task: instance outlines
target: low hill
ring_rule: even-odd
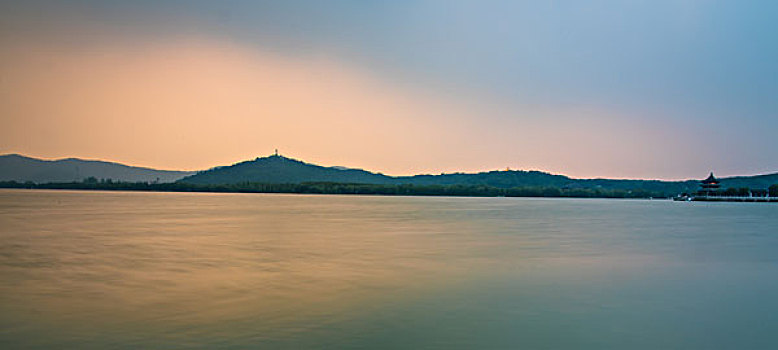
[[[239,163],[229,166],[213,168],[179,180],[179,182],[195,184],[235,184],[244,183],[293,184],[317,182],[368,184],[388,184],[397,185],[401,184],[422,185],[483,185],[501,188],[528,187],[550,187],[572,189],[590,189],[640,191],[663,194],[668,196],[686,192],[691,193],[698,190],[698,180],[676,181],[646,180],[578,179],[536,171],[495,171],[476,173],[459,173],[449,174],[404,176],[394,177],[362,170],[339,167],[324,167],[281,156],[276,155]],[[778,183],[778,174],[725,178],[721,179],[724,188],[734,187],[767,188],[770,184]]]
[[[179,181],[194,184],[232,184],[248,182],[269,183],[335,182],[346,183],[387,184],[394,182],[392,177],[357,169],[351,169],[340,167],[324,167],[277,155],[271,156],[243,162],[228,166],[214,168],[185,178]]]
[[[576,181],[563,175],[557,175],[536,171],[509,170],[507,171],[494,171],[475,173],[460,173],[433,175],[419,175],[404,177],[398,177],[394,178],[397,183],[403,183],[419,185],[452,185],[456,184],[469,185],[486,185],[500,188],[527,187],[542,186],[559,187],[572,186]]]
[[[773,174],[750,176],[741,176],[725,178],[720,179],[723,188],[741,188],[743,187],[755,189],[767,189],[774,184],[778,184],[778,173]]]
[[[0,181],[13,181],[24,182],[31,181],[37,183],[82,181],[87,178],[92,177],[99,179],[110,179],[114,181],[139,182],[174,182],[195,172],[158,170],[148,168],[134,167],[116,163],[71,158],[51,161],[27,157],[16,154],[9,154],[0,156]]]
[[[639,191],[653,195],[672,195],[697,192],[699,185],[698,180],[676,181],[644,180],[578,179],[536,171],[494,171],[475,173],[458,173],[434,175],[389,176],[360,169],[340,167],[325,167],[277,155],[258,158],[228,166],[218,167],[199,172],[169,171],[127,166],[122,164],[71,158],[51,161],[37,159],[14,154],[0,156],[0,181],[8,181],[44,183],[57,182],[79,182],[90,177],[128,182],[176,182],[200,185],[211,185],[253,183],[278,184],[325,183],[369,184],[382,185],[481,185],[504,189],[520,187],[555,188],[571,190]],[[722,187],[766,189],[771,185],[778,184],[778,173],[764,175],[721,178]]]
[[[553,175],[536,171],[497,171],[468,174],[461,173],[434,175],[422,175],[394,177],[358,169],[339,167],[324,167],[281,156],[274,155],[223,167],[219,167],[197,173],[179,181],[194,184],[232,184],[249,182],[264,183],[288,183],[321,182],[377,184],[450,185],[454,184],[471,185],[486,185],[495,187],[506,188],[524,186],[549,186],[560,187],[571,184],[575,181],[560,175]]]

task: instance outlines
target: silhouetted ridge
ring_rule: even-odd
[[[272,155],[238,163],[231,166],[220,167],[200,172],[179,181],[196,184],[231,184],[248,182],[267,183],[288,183],[321,182],[360,183],[375,184],[388,184],[392,182],[392,178],[358,169],[346,169],[331,167],[325,167],[307,163],[298,160],[277,155]]]
[[[71,158],[50,161],[27,157],[17,154],[0,155],[0,181],[17,181],[24,182],[29,181],[39,183],[81,181],[88,178],[103,179],[110,179],[114,181],[145,182],[172,182],[192,174],[194,172],[180,171],[171,171],[129,166],[117,163]]]
[[[494,187],[505,188],[528,186],[546,186],[561,187],[574,185],[575,181],[565,176],[555,175],[537,171],[494,171],[471,174],[459,173],[435,175],[422,175],[394,177],[358,169],[339,167],[327,167],[306,163],[299,160],[273,155],[239,163],[229,166],[214,168],[180,180],[182,182],[197,184],[217,184],[258,183],[288,183],[293,184],[315,182],[355,183],[368,184],[459,185],[485,185]]]
[[[231,184],[248,183],[293,184],[323,182],[361,184],[394,185],[408,184],[425,186],[432,185],[480,185],[501,188],[530,187],[545,188],[607,190],[641,191],[655,193],[674,194],[697,191],[698,180],[676,181],[642,180],[574,179],[561,175],[555,175],[538,171],[509,170],[505,171],[492,171],[476,173],[457,173],[434,175],[421,175],[393,177],[358,169],[339,167],[325,167],[282,156],[274,155],[267,157],[262,157],[228,166],[211,169],[183,179],[179,181],[194,184]],[[778,183],[778,174],[747,177],[737,177],[721,179],[723,185],[759,188],[766,188],[774,183]]]
[[[251,190],[257,190],[257,184],[280,185],[289,184],[293,185],[317,183],[317,190],[301,188],[294,189],[280,187],[275,190],[284,192],[307,191],[356,191],[360,193],[445,193],[449,195],[480,194],[492,191],[478,186],[500,189],[524,189],[514,193],[529,193],[535,196],[556,196],[561,189],[565,195],[587,197],[612,195],[617,192],[619,197],[645,197],[657,195],[676,195],[682,193],[695,193],[698,189],[700,180],[674,181],[646,180],[579,179],[537,171],[492,171],[476,173],[455,173],[435,175],[393,176],[340,166],[325,167],[278,155],[264,157],[198,172],[165,171],[127,166],[122,164],[71,158],[53,161],[49,161],[26,157],[18,154],[0,155],[0,181],[47,183],[61,183],[78,182],[90,178],[129,182],[170,182],[178,180],[177,187],[186,188],[187,184],[208,186],[215,185],[232,185],[228,188]],[[778,173],[762,175],[720,178],[722,188],[733,188],[768,189],[771,185],[778,184]],[[404,187],[398,189],[377,187],[329,189],[334,184],[390,185]],[[454,186],[445,191],[433,186]],[[406,185],[417,186],[415,190],[407,190]],[[247,187],[240,184],[252,184]]]

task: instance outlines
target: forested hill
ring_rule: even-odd
[[[778,172],[773,174],[751,176],[739,176],[720,179],[722,187],[727,188],[740,188],[744,187],[751,188],[758,188],[765,189],[774,184],[778,184]]]
[[[43,183],[54,182],[61,182],[82,181],[89,178],[93,178],[97,180],[108,179],[114,181],[137,182],[173,182],[195,172],[171,171],[129,166],[117,163],[70,158],[50,161],[33,158],[15,154],[0,155],[0,181],[10,181]]]
[[[413,185],[418,187],[441,186],[464,186],[475,192],[475,187],[482,186],[498,189],[513,189],[517,188],[532,189],[529,193],[540,193],[546,190],[558,189],[574,195],[601,195],[611,193],[628,196],[632,193],[641,196],[670,196],[682,193],[695,193],[699,187],[699,180],[675,181],[595,179],[578,179],[536,171],[494,171],[475,173],[458,173],[434,175],[390,176],[358,169],[320,166],[277,155],[261,158],[199,172],[166,171],[128,166],[116,163],[70,159],[47,161],[13,154],[0,156],[0,181],[33,182],[37,184],[94,181],[102,179],[132,183],[160,183],[177,181],[181,185],[192,184],[198,186],[260,184],[303,184],[307,183],[354,184],[397,186]],[[765,189],[778,182],[778,174],[721,178],[722,188],[740,188]]]
[[[197,184],[233,184],[250,182],[274,184],[287,183],[321,182],[381,184],[390,184],[395,180],[391,177],[358,169],[348,169],[340,167],[324,167],[281,156],[275,155],[242,162],[229,166],[219,167],[198,173],[180,180],[182,182]]]
[[[450,185],[454,184],[471,185],[485,185],[502,188],[534,186],[543,186],[560,187],[573,185],[576,181],[564,176],[551,174],[535,171],[495,171],[472,174],[459,173],[435,175],[422,175],[395,177],[358,169],[351,169],[340,167],[324,167],[281,156],[271,156],[239,163],[230,166],[214,168],[180,180],[182,182],[197,184],[232,184],[249,182],[262,183],[289,183],[322,182],[378,184]]]
[[[574,179],[561,175],[557,175],[536,171],[495,171],[476,173],[460,173],[433,175],[422,175],[394,177],[358,169],[348,169],[340,167],[324,167],[281,156],[270,156],[240,163],[230,166],[214,168],[180,180],[182,182],[195,184],[282,183],[288,184],[318,182],[377,184],[448,185],[483,185],[500,188],[529,187],[550,187],[572,189],[636,190],[673,195],[685,192],[695,192],[698,188],[698,180],[678,181],[593,179]],[[761,188],[766,188],[773,183],[778,183],[778,174],[727,178],[722,179],[723,186]]]

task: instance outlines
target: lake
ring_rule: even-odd
[[[0,190],[0,348],[7,349],[307,349],[778,349],[778,204],[726,203],[635,200],[404,197],[358,196]]]

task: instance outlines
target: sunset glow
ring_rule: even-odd
[[[357,167],[395,175],[503,169],[534,169],[580,177],[688,179],[715,168],[722,176],[775,171],[776,155],[759,151],[778,147],[776,139],[763,136],[776,125],[775,102],[747,103],[734,94],[743,94],[736,79],[716,86],[733,92],[725,106],[705,82],[685,99],[654,100],[653,84],[666,84],[669,89],[693,83],[681,74],[676,80],[656,80],[637,70],[638,61],[609,77],[566,66],[553,73],[552,68],[578,54],[575,47],[550,50],[548,63],[527,71],[526,65],[537,65],[528,52],[498,67],[472,67],[466,45],[459,62],[441,61],[448,47],[417,48],[413,33],[394,33],[409,42],[408,50],[440,65],[406,68],[374,62],[406,55],[396,52],[383,53],[371,45],[351,52],[351,38],[325,46],[336,37],[316,42],[317,34],[254,24],[258,39],[248,39],[233,32],[246,26],[237,8],[225,8],[227,19],[202,15],[194,7],[167,18],[150,4],[122,13],[123,5],[57,7],[56,5],[5,5],[8,21],[1,40],[0,93],[0,153],[18,153],[49,159],[71,157],[107,160],[134,165],[177,170],[199,170],[267,155],[277,148],[285,155],[318,164]],[[719,13],[703,7],[669,15],[676,29],[704,32]],[[502,48],[488,35],[478,50],[496,50],[497,58],[510,53],[514,44]],[[775,46],[751,49],[768,56],[737,58],[761,64],[776,54]],[[437,37],[435,26],[412,23],[422,37]],[[754,84],[762,84],[759,95],[776,90],[776,82],[755,77]],[[613,51],[598,39],[592,39],[592,56]],[[467,6],[459,4],[439,20],[460,18]],[[286,48],[277,44],[286,36],[299,43]],[[536,28],[556,28],[556,21],[531,24]],[[426,7],[407,5],[407,10],[426,14]],[[387,20],[409,21],[405,18],[369,13]],[[473,13],[471,26],[489,20]],[[699,94],[708,94],[711,103],[697,104]],[[734,70],[726,75],[746,77],[751,72]],[[679,62],[658,62],[659,68],[676,66]],[[646,39],[659,52],[669,49]],[[472,85],[457,81],[473,74]],[[526,24],[502,28],[519,32]],[[524,70],[540,76],[513,76]],[[763,68],[775,73],[775,60]],[[541,38],[523,38],[531,46]],[[582,74],[592,78],[580,87]],[[613,85],[632,85],[619,92]],[[506,70],[491,78],[494,68]],[[290,9],[272,7],[266,11],[285,11]],[[564,35],[547,40],[568,41]],[[580,24],[594,34],[599,29]],[[603,9],[599,17],[617,9]],[[596,68],[587,62],[582,69]],[[569,71],[567,78],[557,76]]]

